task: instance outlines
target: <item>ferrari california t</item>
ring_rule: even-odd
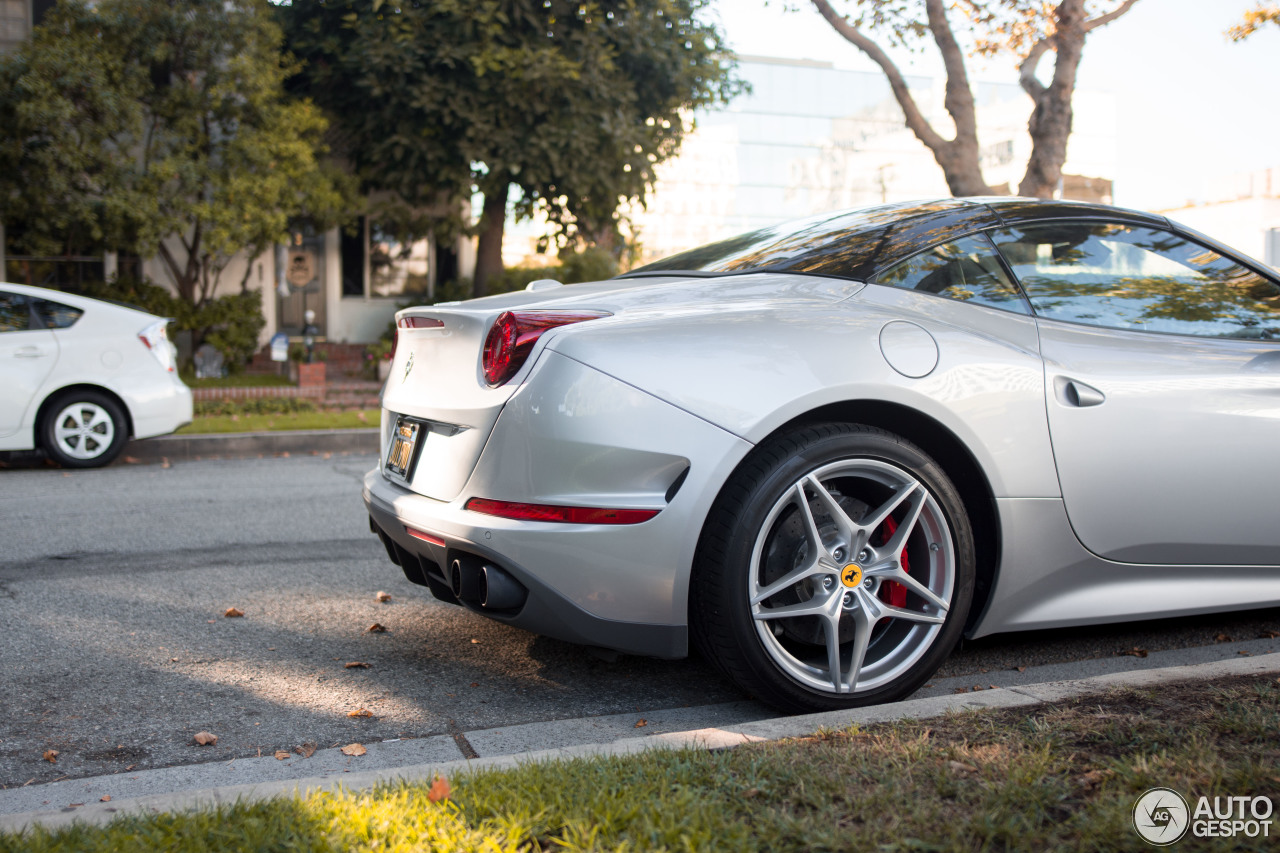
[[[1272,520],[1280,463],[1268,461],[1280,418],[1280,281],[1273,270],[1161,216],[1089,204],[992,197],[887,205],[805,219],[687,251],[605,282],[568,286],[536,281],[527,291],[398,312],[398,346],[383,394],[382,458],[362,486],[372,528],[406,576],[441,599],[540,634],[625,652],[676,659],[695,647],[747,692],[785,711],[820,710],[897,700],[927,680],[962,636],[1280,605],[1280,526]]]

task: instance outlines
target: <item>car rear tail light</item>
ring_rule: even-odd
[[[480,513],[514,520],[586,524],[628,525],[641,523],[655,517],[660,510],[606,508],[546,505],[471,498],[466,502],[465,509]]]
[[[167,324],[172,321],[166,319],[157,321],[149,325],[138,333],[139,338],[166,371],[174,373],[176,362],[174,348],[168,339],[167,332]]]
[[[523,365],[534,345],[542,334],[557,327],[601,318],[610,315],[605,312],[572,312],[529,311],[525,312],[504,312],[496,319],[485,340],[482,357],[482,367],[489,386],[497,387],[509,380]]]

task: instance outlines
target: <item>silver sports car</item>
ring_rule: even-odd
[[[536,281],[525,292],[400,311],[394,364],[383,394],[383,460],[363,481],[371,525],[405,575],[442,599],[541,634],[635,654],[680,658],[694,645],[743,689],[783,710],[817,710],[881,702],[908,695],[932,674],[961,636],[1280,605],[1280,526],[1273,518],[1280,464],[1268,461],[1280,417],[1280,282],[1272,270],[1163,217],[1097,205],[1001,198],[886,205],[797,221],[688,251],[606,282],[568,286]]]

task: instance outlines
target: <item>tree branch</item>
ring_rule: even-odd
[[[1104,26],[1127,13],[1138,0],[1124,0],[1124,2],[1113,11],[1088,20],[1084,24],[1084,28],[1087,33],[1099,27]]]
[[[1033,45],[1028,54],[1019,65],[1019,81],[1021,86],[1034,100],[1042,96],[1046,88],[1035,75],[1037,66],[1042,57],[1052,46],[1051,38],[1041,38]]]
[[[833,9],[828,0],[812,0],[813,4],[835,31],[874,61],[882,70],[904,115],[908,128],[928,147],[935,153],[946,146],[948,141],[935,131],[920,111],[901,72],[879,45],[851,24]]]

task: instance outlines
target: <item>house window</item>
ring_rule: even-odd
[[[344,227],[339,230],[340,240],[340,252],[342,283],[342,296],[363,298],[365,294],[366,244],[367,232],[367,217],[360,217],[354,227]]]
[[[429,277],[429,240],[425,238],[410,242],[403,242],[389,230],[384,230],[378,223],[370,222],[368,227],[369,241],[370,296],[399,298],[410,296],[426,296],[430,294]]]

